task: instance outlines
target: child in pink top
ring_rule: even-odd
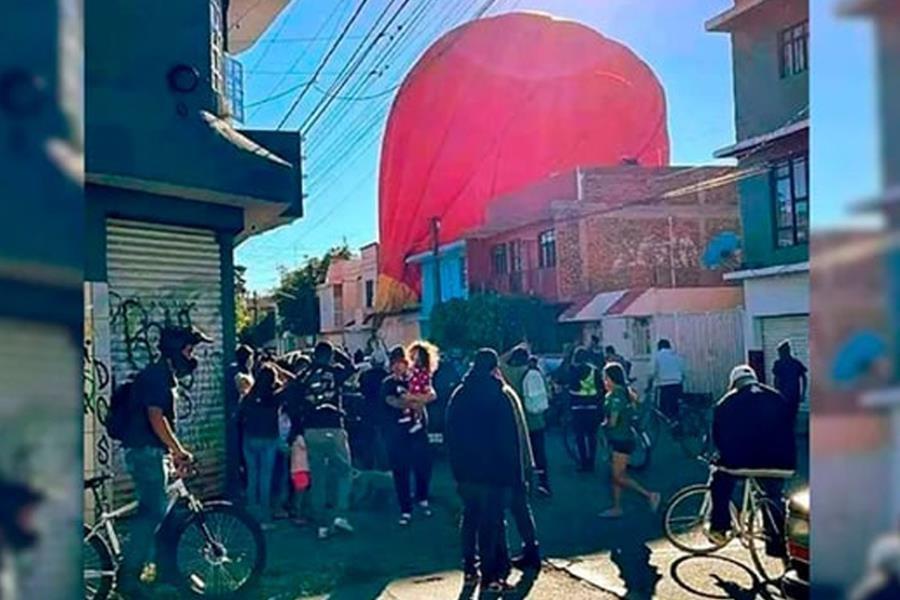
[[[410,346],[408,353],[413,363],[410,374],[408,391],[411,396],[427,396],[433,388],[432,383],[432,376],[437,367],[438,357],[437,348],[426,342],[415,342]],[[398,421],[402,423],[412,423],[408,433],[414,433],[424,428],[424,410],[421,404],[404,411],[403,417]]]

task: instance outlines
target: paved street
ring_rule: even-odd
[[[552,499],[536,499],[534,506],[547,566],[536,580],[520,582],[517,592],[503,597],[518,598],[765,598],[746,551],[734,544],[715,557],[689,558],[663,540],[659,521],[637,497],[628,497],[630,512],[618,522],[601,521],[596,515],[610,500],[604,469],[591,476],[577,474],[556,436],[550,442],[553,481],[556,494]],[[456,502],[445,461],[437,461],[434,490],[435,516],[416,520],[407,530],[398,527],[388,479],[369,478],[358,488],[366,488],[368,508],[353,515],[357,533],[321,542],[313,539],[313,531],[285,524],[269,534],[270,558],[260,598],[284,600],[305,597],[339,600],[380,598],[406,600],[478,597],[478,590],[464,590],[459,563]],[[668,446],[655,454],[649,470],[638,475],[645,483],[669,496],[686,483],[704,480],[706,473],[704,465],[684,458],[679,448]],[[515,532],[510,532],[511,548],[518,544]]]

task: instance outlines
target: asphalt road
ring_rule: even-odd
[[[598,518],[598,513],[609,504],[608,470],[600,464],[596,474],[578,474],[564,450],[560,439],[554,436],[548,443],[554,496],[550,499],[538,498],[532,501],[546,565],[537,578],[521,581],[517,591],[503,598],[779,598],[776,590],[763,586],[755,574],[749,554],[736,542],[711,557],[694,558],[684,555],[663,538],[659,515],[651,513],[643,499],[633,495],[627,496],[625,517],[614,522]],[[356,533],[323,541],[313,540],[313,531],[285,524],[269,534],[270,558],[260,598],[284,600],[304,597],[325,598],[333,600],[400,599],[405,600],[480,597],[481,591],[463,589],[457,529],[459,507],[445,461],[437,459],[433,489],[435,515],[429,518],[416,516],[408,528],[398,526],[389,478],[370,475],[354,492],[366,497],[360,503],[368,506],[353,513]],[[686,484],[705,481],[708,473],[704,464],[687,458],[671,441],[656,449],[650,467],[635,475],[649,488],[661,491],[665,499]],[[801,487],[808,478],[808,454],[802,451],[800,472],[791,487]],[[510,523],[510,547],[515,550],[520,542]]]

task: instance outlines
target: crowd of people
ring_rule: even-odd
[[[462,505],[461,526],[462,561],[467,582],[481,581],[488,589],[503,590],[512,568],[540,569],[541,553],[531,505],[531,491],[548,498],[553,495],[546,446],[547,412],[551,405],[550,379],[524,343],[501,355],[489,348],[479,350],[462,373],[459,357],[449,353],[446,361],[437,347],[421,340],[404,347],[353,356],[325,340],[317,343],[310,353],[294,352],[278,357],[240,346],[231,373],[238,406],[232,417],[238,423],[246,506],[267,530],[280,513],[293,513],[294,520],[311,522],[318,539],[355,531],[349,515],[353,469],[390,469],[401,527],[433,514],[430,493],[433,459],[429,435],[431,419],[441,420],[447,457]],[[132,385],[129,433],[121,438],[139,501],[138,521],[126,559],[126,572],[145,584],[156,578],[152,561],[153,531],[163,518],[165,493],[164,455],[168,454],[177,468],[184,469],[194,458],[177,437],[174,422],[175,379],[190,374],[196,367],[193,347],[211,340],[196,328],[163,330],[159,359],[140,373]],[[554,376],[565,392],[577,439],[580,472],[591,473],[595,468],[598,431],[602,429],[612,450],[609,467],[612,505],[599,514],[604,518],[622,518],[624,490],[637,492],[655,512],[663,499],[628,475],[628,460],[635,447],[633,423],[642,400],[632,387],[631,364],[610,346],[602,347],[596,337],[589,346],[576,348]],[[797,400],[758,382],[752,369],[744,365],[734,370],[729,392],[715,407],[712,434],[723,464],[735,468],[794,468],[793,422]],[[686,370],[668,340],[660,340],[651,371],[651,384],[675,420]],[[713,482],[713,516],[709,536],[728,535],[727,503],[736,482],[722,475]],[[524,545],[519,555],[511,559],[506,541],[506,514],[510,516]],[[776,384],[805,374],[795,364],[778,364]],[[747,434],[747,424],[769,433],[764,440]],[[772,481],[765,488],[774,500],[781,495],[780,486]],[[363,399],[352,408],[351,395]],[[787,346],[781,359],[791,357]],[[802,380],[795,387],[804,392]]]

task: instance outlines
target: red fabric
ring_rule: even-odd
[[[407,256],[431,249],[431,218],[440,217],[440,243],[456,240],[468,229],[483,224],[485,206],[491,199],[574,167],[620,164],[623,158],[635,158],[645,166],[668,165],[669,153],[664,92],[651,69],[624,46],[579,23],[535,13],[509,13],[468,23],[444,35],[421,57],[407,77],[394,102],[383,141],[379,186],[380,285],[378,303],[380,310],[395,309],[419,296],[418,271],[404,264]]]

